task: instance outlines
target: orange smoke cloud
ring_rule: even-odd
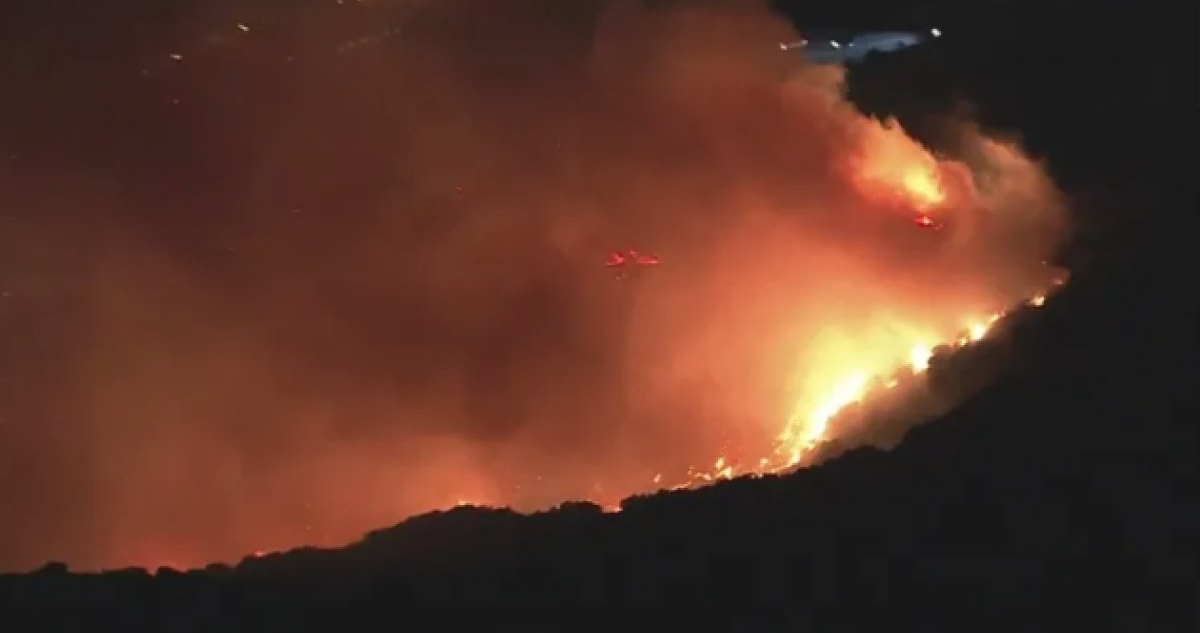
[[[903,390],[929,366],[935,347],[985,335],[995,314],[1045,294],[1058,272],[1044,265],[1065,236],[1066,214],[1052,182],[1018,148],[959,124],[959,142],[940,157],[909,138],[897,124],[865,118],[844,100],[840,70],[799,65],[772,43],[789,40],[789,26],[762,8],[710,2],[653,9],[636,2],[459,1],[293,7],[285,20],[267,1],[177,18],[157,47],[105,58],[120,90],[81,83],[77,107],[130,119],[58,138],[55,144],[104,150],[47,153],[41,166],[59,182],[0,175],[28,212],[3,217],[9,331],[23,333],[0,371],[5,393],[19,394],[5,413],[5,517],[18,517],[0,566],[27,566],[55,556],[77,565],[192,564],[307,543],[336,544],[410,514],[464,502],[534,508],[585,497],[610,505],[635,492],[809,462],[821,440],[870,441],[839,413],[880,389]],[[71,266],[55,267],[50,253],[69,253]]]
[[[885,202],[891,201],[921,212],[944,205],[947,201],[947,189],[942,176],[943,166],[924,148],[907,136],[893,120],[883,125],[865,125],[859,153],[848,162],[850,176],[863,195]]]

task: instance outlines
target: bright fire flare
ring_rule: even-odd
[[[918,373],[922,372],[928,368],[929,361],[932,355],[932,350],[928,347],[922,344],[917,344],[913,349],[911,355],[911,366],[914,371]]]
[[[910,168],[904,172],[901,180],[905,190],[918,209],[922,210],[942,204],[947,196],[939,184],[935,166],[922,165]]]
[[[891,120],[866,128],[862,152],[849,166],[851,179],[862,194],[875,199],[899,199],[932,225],[932,219],[924,214],[947,204],[949,197],[938,161],[924,148],[907,136],[895,121]]]
[[[862,372],[857,372],[840,382],[830,395],[810,412],[793,415],[786,428],[779,438],[784,452],[789,456],[789,463],[796,463],[804,453],[824,438],[829,420],[842,409],[851,403],[861,399],[869,376]]]

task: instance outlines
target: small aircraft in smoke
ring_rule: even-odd
[[[919,214],[913,217],[913,223],[919,227],[936,231],[943,229],[943,224],[934,219],[928,215],[924,214]]]
[[[616,250],[610,252],[605,261],[605,267],[614,270],[614,278],[619,281],[626,279],[635,274],[639,269],[656,266],[661,263],[661,259],[655,255],[641,252],[634,249],[629,249],[624,251]]]

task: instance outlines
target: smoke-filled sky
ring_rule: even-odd
[[[914,344],[931,347],[1044,286],[1050,273],[1043,264],[1064,234],[1065,218],[1052,184],[1012,145],[988,140],[960,121],[955,161],[935,158],[893,126],[862,117],[842,97],[839,69],[806,66],[776,45],[796,38],[789,25],[757,3],[511,0],[305,1],[130,2],[94,20],[73,17],[61,2],[7,36],[0,119],[0,569],[26,568],[54,558],[79,566],[190,565],[307,543],[335,544],[417,512],[465,501],[535,508],[578,497],[604,501],[680,481],[690,466],[707,467],[718,456],[748,464],[773,452],[790,419],[800,436],[831,393],[856,375],[883,375],[909,361]],[[604,262],[613,250],[650,252],[662,262],[619,280]]]

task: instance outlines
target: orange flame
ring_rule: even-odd
[[[865,323],[861,329],[851,328],[843,339],[809,342],[809,349],[797,373],[802,377],[791,411],[776,439],[773,454],[760,458],[753,467],[743,469],[732,466],[727,455],[718,456],[710,470],[698,470],[689,466],[684,483],[671,488],[685,487],[733,477],[743,473],[756,474],[782,471],[800,465],[814,448],[828,439],[830,422],[850,405],[871,397],[870,383],[877,381],[886,389],[895,389],[900,383],[896,372],[907,368],[916,377],[927,371],[934,351],[928,341],[937,341],[956,349],[982,341],[1006,312],[962,319],[963,329],[955,331],[952,326],[934,327],[899,318],[882,323]],[[893,120],[871,128],[862,152],[852,164],[851,181],[863,197],[899,203],[916,215],[913,221],[921,227],[942,228],[930,214],[947,212],[951,199],[939,161],[904,133]],[[1045,304],[1048,291],[1042,290],[1023,302],[1037,308]],[[1067,279],[1065,271],[1051,279],[1051,286],[1062,286]]]
[[[913,210],[920,212],[918,224],[933,225],[933,220],[926,213],[943,207],[948,201],[949,197],[938,161],[907,135],[893,119],[880,124],[865,126],[863,149],[852,161],[850,168],[852,181],[863,195],[879,200],[898,200]]]
[[[671,487],[672,490],[691,487],[746,474],[757,475],[783,471],[800,465],[811,451],[827,438],[829,423],[851,404],[864,401],[871,397],[869,386],[871,381],[895,374],[906,366],[916,375],[920,375],[928,368],[932,355],[932,348],[919,342],[913,345],[907,360],[898,360],[892,363],[876,363],[873,371],[852,371],[841,378],[830,382],[831,388],[822,396],[813,400],[803,399],[797,402],[791,415],[778,436],[773,454],[759,459],[753,468],[741,469],[734,467],[723,454],[715,460],[712,469],[702,471],[689,466],[684,482]],[[991,314],[984,322],[972,322],[965,335],[944,338],[953,347],[965,347],[986,338],[993,325],[1005,316],[1005,312]],[[1046,299],[1046,294],[1040,292],[1027,301],[1030,305],[1041,306]],[[881,383],[885,389],[895,389],[901,382],[895,378],[890,378]],[[654,483],[661,482],[662,474],[656,474]]]

